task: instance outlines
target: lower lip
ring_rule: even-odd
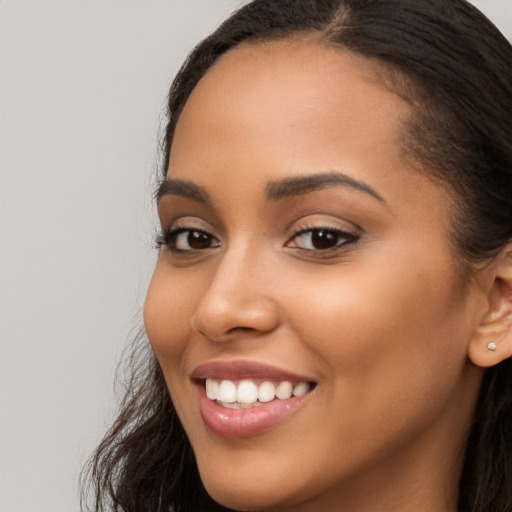
[[[283,400],[276,399],[263,405],[241,409],[233,409],[224,407],[207,397],[204,387],[199,386],[199,405],[202,418],[207,427],[216,435],[231,438],[240,438],[253,436],[270,429],[288,417],[301,407],[309,393],[301,396]]]

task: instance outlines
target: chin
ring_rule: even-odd
[[[203,483],[209,495],[218,503],[230,509],[243,512],[269,510],[286,504],[286,484],[282,481],[285,479],[278,479],[272,478],[272,482],[261,481],[257,481],[253,478],[248,478],[242,483],[240,478],[220,478],[220,475],[201,475]]]
[[[242,512],[263,511],[277,505],[274,500],[271,499],[267,496],[262,496],[261,493],[255,493],[254,490],[240,489],[233,489],[224,487],[220,488],[215,487],[211,488],[205,484],[208,493],[214,500],[221,505],[230,509]]]

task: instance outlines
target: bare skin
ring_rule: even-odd
[[[400,138],[410,107],[397,96],[369,78],[375,71],[366,60],[313,42],[294,40],[241,47],[225,54],[196,86],[181,115],[171,150],[168,179],[177,180],[158,201],[163,231],[179,230],[162,249],[144,308],[148,336],[165,376],[175,407],[193,446],[203,482],[214,500],[236,510],[377,512],[455,512],[462,452],[483,369],[497,361],[486,360],[481,325],[489,313],[489,297],[495,287],[496,270],[482,270],[471,287],[462,279],[449,238],[452,195],[413,168],[400,151]],[[316,385],[301,407],[285,420],[256,435],[234,439],[213,434],[201,418],[193,369],[212,361],[244,361],[263,363],[305,376]],[[195,243],[191,233],[200,234],[201,244]],[[182,184],[194,184],[193,195]]]

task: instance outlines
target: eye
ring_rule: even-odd
[[[206,250],[211,248],[220,247],[220,242],[213,235],[205,231],[192,229],[178,228],[170,231],[164,235],[164,242],[172,251],[181,252],[197,251]]]
[[[289,247],[293,247],[315,251],[325,251],[334,249],[348,243],[356,241],[358,237],[356,235],[339,230],[330,228],[321,228],[317,229],[310,229],[301,231],[294,236],[287,245]]]

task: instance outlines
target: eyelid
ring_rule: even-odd
[[[354,243],[359,240],[359,236],[341,229],[327,228],[315,228],[311,229],[306,229],[299,231],[291,237],[287,243],[288,247],[299,249],[306,251],[323,253],[339,251],[345,246]],[[289,245],[293,242],[297,240],[304,235],[310,233],[312,237],[315,232],[322,232],[325,234],[334,235],[337,239],[336,243],[331,247],[319,248],[321,247],[301,247],[298,245]]]
[[[359,225],[353,222],[328,215],[312,214],[288,225],[287,229],[290,238],[304,232],[319,230],[339,231],[355,237],[359,237],[362,236],[363,230]]]
[[[172,220],[166,227],[162,222],[160,233],[155,239],[155,244],[157,249],[161,249],[162,246],[168,246],[172,252],[184,254],[186,253],[201,252],[201,249],[180,250],[180,249],[170,247],[172,238],[178,236],[182,233],[187,232],[193,232],[204,233],[208,235],[219,244],[210,248],[218,247],[220,245],[220,238],[214,233],[215,231],[211,226],[211,225],[200,218],[191,216],[185,216]]]
[[[171,253],[184,255],[201,253],[221,246],[221,242],[218,238],[208,231],[201,229],[196,229],[192,227],[188,228],[171,228],[162,233],[157,239],[157,245],[162,246],[167,246],[171,252]],[[186,233],[188,233],[188,237],[192,233],[201,233],[208,236],[210,240],[210,244],[208,247],[198,248],[191,247],[187,249],[183,249],[178,247],[179,242],[177,238]]]
[[[363,232],[362,228],[358,225],[349,221],[328,215],[318,214],[312,214],[295,222],[288,227],[290,233],[286,242],[286,247],[299,251],[305,254],[309,254],[316,258],[340,253],[348,250],[349,246],[359,242]],[[337,239],[336,243],[329,247],[321,247],[315,246],[312,238],[308,241],[303,239],[303,247],[299,242],[299,237],[309,233],[312,235],[322,231],[334,235]]]
[[[179,216],[175,218],[166,220],[168,221],[161,224],[161,231],[164,233],[181,230],[184,231],[188,230],[191,231],[199,231],[207,233],[219,239],[218,232],[212,225],[212,224],[206,221],[202,218],[191,215],[186,215],[184,216]]]

